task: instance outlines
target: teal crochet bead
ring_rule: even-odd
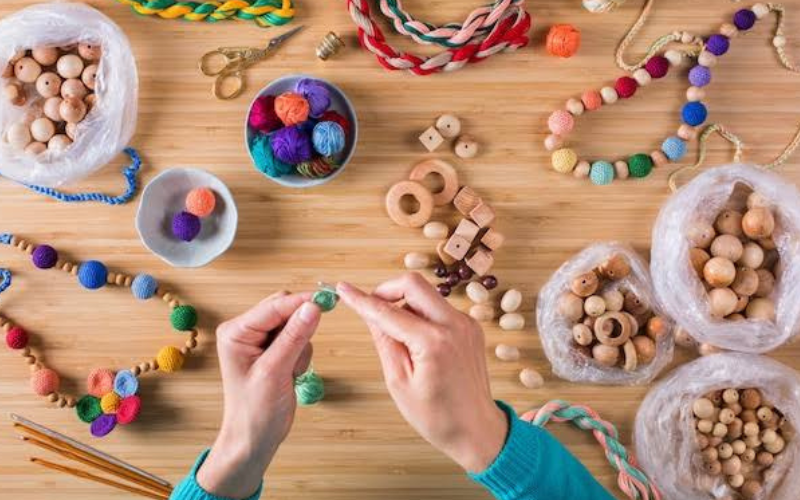
[[[628,165],[630,176],[636,178],[642,178],[648,176],[652,170],[653,162],[649,155],[640,153],[630,157],[628,161]]]
[[[598,161],[592,164],[590,172],[590,181],[596,185],[607,185],[611,184],[614,178],[615,169],[613,165],[606,161]]]
[[[131,290],[134,297],[140,300],[146,300],[154,296],[158,287],[158,283],[152,276],[145,274],[139,274],[134,279],[131,285]]]
[[[188,331],[195,327],[198,319],[196,310],[192,306],[186,305],[181,305],[175,308],[174,308],[170,316],[171,323],[174,329],[180,331]]]
[[[307,372],[295,378],[294,383],[294,388],[298,403],[302,406],[307,406],[312,405],[322,400],[325,394],[323,379],[311,368]]]
[[[662,151],[670,161],[674,162],[678,161],[684,157],[687,151],[687,146],[685,141],[676,136],[672,136],[665,140],[662,145]]]

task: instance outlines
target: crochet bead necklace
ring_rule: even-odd
[[[159,286],[154,278],[146,274],[140,274],[134,277],[125,274],[110,271],[100,262],[92,260],[77,264],[61,258],[56,250],[48,245],[34,245],[25,240],[4,232],[0,237],[0,243],[11,246],[29,255],[35,267],[42,270],[55,269],[76,277],[81,285],[88,290],[95,290],[108,286],[128,287],[136,299],[145,300],[155,297],[162,299],[171,308],[170,321],[173,329],[189,334],[182,347],[166,346],[160,349],[154,358],[115,372],[106,368],[94,369],[87,378],[87,394],[79,398],[60,392],[60,377],[56,371],[46,366],[41,356],[34,354],[29,345],[29,332],[0,313],[0,326],[5,332],[5,338],[8,348],[19,353],[31,369],[30,385],[34,393],[61,407],[75,408],[78,418],[90,425],[91,434],[97,437],[105,436],[117,426],[130,424],[138,417],[142,403],[138,390],[140,376],[158,371],[168,373],[179,371],[183,367],[185,359],[198,344],[197,313],[193,306],[182,304],[177,296]],[[11,285],[11,272],[6,269],[0,269],[0,294]]]

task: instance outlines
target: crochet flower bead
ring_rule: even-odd
[[[593,163],[590,172],[590,180],[596,185],[607,185],[611,184],[614,178],[614,174],[615,170],[613,165],[606,161],[598,161]]]
[[[141,408],[141,399],[137,396],[133,395],[123,399],[121,402],[116,414],[117,422],[121,425],[126,425],[136,420],[140,414]]]
[[[76,403],[76,412],[80,420],[86,423],[91,423],[101,415],[102,411],[99,398],[91,395],[85,395]]]
[[[115,427],[117,422],[115,414],[101,414],[91,423],[90,430],[91,434],[96,437],[103,437],[110,433]]]
[[[113,371],[107,369],[99,368],[94,370],[87,376],[87,393],[93,396],[100,398],[113,390],[115,376]]]
[[[103,396],[100,400],[100,405],[102,410],[104,414],[114,414],[119,407],[121,400],[120,396],[113,392],[109,392]]]
[[[118,372],[114,380],[113,387],[114,385],[113,391],[122,398],[125,398],[134,395],[138,391],[139,383],[137,378],[133,374],[133,373],[127,370]]]

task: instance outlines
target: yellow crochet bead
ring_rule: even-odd
[[[158,363],[158,368],[162,371],[169,373],[179,371],[183,366],[185,358],[183,354],[180,350],[172,346],[165,346],[158,353],[156,359]]]
[[[104,414],[115,414],[119,407],[121,402],[121,398],[114,392],[109,392],[102,397],[100,403],[101,408]]]
[[[574,168],[578,161],[578,157],[574,150],[567,148],[563,148],[553,152],[551,159],[553,168],[558,172],[566,174],[571,172]]]

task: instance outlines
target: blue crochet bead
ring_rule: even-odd
[[[663,153],[665,154],[670,161],[674,162],[678,161],[684,157],[687,151],[687,143],[675,135],[666,139],[663,143],[661,148]]]
[[[592,164],[590,172],[590,181],[596,185],[607,185],[611,184],[614,178],[615,170],[613,165],[606,161],[598,161]]]
[[[107,283],[108,271],[105,265],[98,261],[91,260],[81,264],[78,271],[78,279],[81,285],[88,289],[93,290],[101,288]]]
[[[685,123],[691,126],[699,126],[706,121],[708,113],[706,106],[698,101],[696,102],[687,102],[682,109],[682,118]]]
[[[145,274],[139,274],[134,279],[131,285],[131,290],[134,297],[140,300],[147,300],[155,295],[158,285],[157,281],[152,276]]]
[[[114,382],[114,392],[118,394],[122,398],[134,395],[137,393],[139,384],[137,379],[133,374],[133,373],[127,370],[122,370],[116,374]]]

